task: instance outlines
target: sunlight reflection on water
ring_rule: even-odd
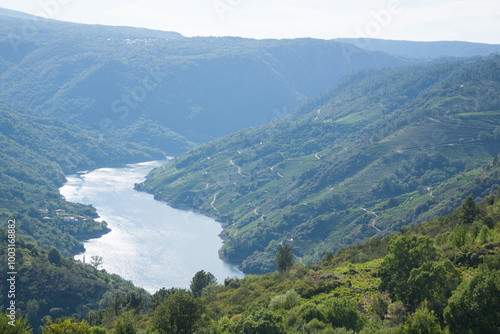
[[[154,161],[145,163],[128,165],[121,168],[102,168],[88,173],[67,176],[68,181],[60,190],[62,195],[69,201],[93,205],[102,219],[106,221],[111,232],[97,239],[88,240],[84,244],[86,249],[85,258],[88,264],[92,255],[103,256],[103,267],[107,272],[117,274],[152,293],[162,287],[177,287],[188,288],[191,280],[195,273],[201,269],[211,272],[221,284],[226,277],[245,276],[234,266],[218,259],[218,251],[222,245],[222,241],[218,236],[222,230],[221,225],[214,220],[200,214],[171,208],[164,203],[154,200],[152,195],[133,190],[134,183],[142,182],[149,171],[166,161]],[[74,257],[81,261],[82,253]]]

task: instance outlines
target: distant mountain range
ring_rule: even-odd
[[[421,42],[409,41],[402,41],[362,38],[363,39],[339,38],[336,41],[350,44],[365,50],[374,51],[380,51],[396,55],[410,57],[470,57],[483,55],[489,55],[495,53],[500,53],[500,45],[492,44],[464,42],[458,41]]]
[[[140,140],[175,155],[188,149],[191,142],[205,142],[247,127],[265,124],[272,120],[284,118],[303,101],[329,88],[344,75],[358,69],[392,67],[429,62],[431,59],[414,59],[422,53],[406,57],[361,49],[344,41],[332,41],[309,39],[283,40],[257,40],[227,37],[223,38],[202,37],[198,38],[185,38],[177,33],[134,28],[76,24],[51,20],[36,20],[27,14],[1,9],[0,15],[0,98],[8,102],[26,106],[44,115],[55,116],[106,135],[114,134],[116,129],[138,128],[142,122],[169,129],[170,139],[159,141],[146,135],[132,140]],[[466,42],[461,49],[477,50],[483,56],[486,51]],[[430,52],[425,56],[433,56],[439,52]],[[453,49],[445,55],[452,56]],[[425,49],[432,50],[434,45]]]

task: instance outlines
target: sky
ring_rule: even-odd
[[[306,0],[111,0],[0,0],[0,7],[6,8],[55,19],[80,23],[130,26],[178,32],[185,36],[236,36],[252,38],[289,38],[308,37],[326,39],[345,37],[365,37],[388,39],[423,41],[454,40],[500,44],[500,0]]]

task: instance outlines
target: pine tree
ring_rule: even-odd
[[[292,267],[293,263],[293,259],[292,248],[288,246],[285,246],[281,247],[276,255],[276,264],[280,272],[284,272],[288,270]]]

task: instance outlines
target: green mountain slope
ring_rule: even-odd
[[[60,318],[46,324],[45,329],[65,326],[67,332],[82,332],[86,328],[91,333],[149,332],[226,333],[408,333],[498,333],[500,318],[500,189],[495,194],[488,195],[477,204],[470,196],[449,215],[380,238],[376,236],[359,244],[340,249],[335,255],[328,251],[320,261],[306,265],[290,260],[285,269],[262,275],[249,275],[242,279],[226,278],[223,283],[210,279],[212,274],[201,271],[194,276],[191,291],[173,288],[162,288],[150,297],[138,291],[125,293],[105,293],[99,303],[87,303],[71,318]],[[96,294],[105,287],[118,286],[123,291],[130,287],[115,279],[90,269],[85,272],[77,265],[70,266],[67,260],[58,265],[51,264],[42,253],[38,259],[54,273],[59,273],[60,267],[67,267],[73,273],[79,271],[83,277],[74,277],[71,287],[77,291],[73,304],[81,303],[81,297]],[[36,314],[41,315],[48,311],[52,317],[62,313],[61,307],[41,310],[43,303],[27,302],[27,318],[37,325]],[[23,245],[23,277],[30,274],[37,251]],[[47,297],[51,302],[62,300],[66,290]],[[97,280],[88,290],[89,277]],[[6,321],[3,312],[0,316],[0,326]],[[80,323],[82,312],[86,319]]]
[[[500,152],[499,56],[483,60],[474,60],[379,71],[363,71],[344,78],[328,92],[305,103],[295,111],[295,118],[241,131],[195,148],[173,162],[153,171],[146,182],[136,186],[175,206],[186,206],[216,217],[225,224],[223,235],[226,241],[220,255],[228,260],[242,263],[245,272],[264,272],[274,269],[274,255],[282,243],[292,245],[300,261],[309,262],[318,259],[325,251],[356,243],[376,234],[383,235],[407,225],[416,223],[451,212],[468,194],[481,198],[498,187],[498,165],[487,166]]]
[[[84,250],[78,238],[99,236],[108,231],[106,224],[93,221],[97,215],[95,209],[90,206],[66,202],[61,196],[58,189],[65,180],[64,173],[73,173],[79,170],[89,169],[104,165],[116,165],[136,161],[142,161],[165,157],[163,153],[144,144],[134,144],[108,138],[104,139],[78,127],[53,118],[42,117],[28,109],[0,103],[0,208],[1,226],[6,226],[8,218],[19,220],[18,233],[25,236],[27,241],[33,242],[43,249],[56,247],[65,255]],[[80,220],[70,223],[64,222],[64,215],[73,216],[82,216]]]
[[[364,51],[354,46],[334,41],[307,39],[285,40],[256,40],[237,38],[184,38],[173,33],[130,28],[83,25],[47,20],[31,34],[23,33],[27,21],[8,12],[5,16],[0,14],[0,99],[26,106],[41,113],[76,123],[86,128],[106,133],[129,126],[143,119],[156,123],[195,142],[204,142],[250,126],[262,125],[274,119],[282,118],[302,101],[327,89],[339,78],[356,69],[389,67],[413,64],[415,60],[378,52]],[[185,151],[187,147],[155,140],[155,146],[173,155]]]

